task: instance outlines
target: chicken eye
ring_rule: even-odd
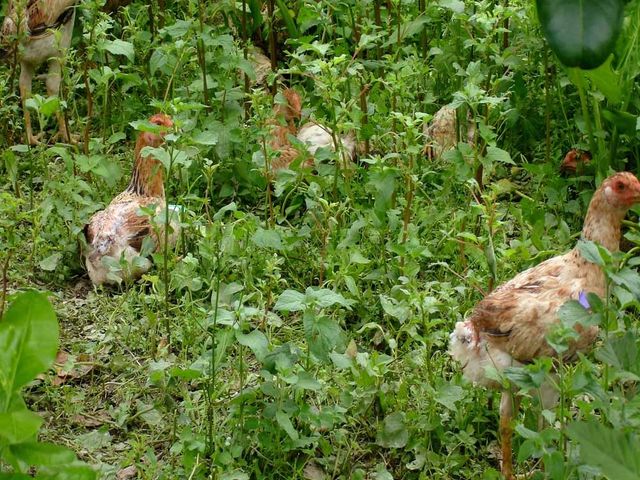
[[[618,190],[622,191],[626,188],[625,187],[624,183],[620,182],[618,182],[617,187]]]

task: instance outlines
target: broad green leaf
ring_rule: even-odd
[[[141,156],[146,157],[151,157],[161,162],[165,169],[169,171],[171,164],[171,157],[168,151],[162,147],[157,147],[145,146],[140,152]]]
[[[307,310],[303,318],[303,322],[306,339],[311,353],[319,359],[325,362],[329,361],[329,353],[334,350],[344,346],[344,338],[343,331],[337,321],[327,316],[321,315],[317,315],[312,311]]]
[[[7,413],[0,413],[0,438],[4,438],[8,443],[13,444],[22,442],[36,435],[43,421],[41,417],[35,413],[28,410],[20,410]]]
[[[250,476],[243,472],[238,470],[234,470],[234,471],[223,473],[219,476],[220,480],[249,480]]]
[[[254,235],[253,235],[251,239],[254,244],[262,248],[270,248],[276,250],[282,250],[283,246],[280,234],[277,230],[269,229],[258,228]]]
[[[381,446],[387,448],[403,448],[408,443],[409,435],[405,422],[405,416],[403,412],[395,412],[386,416],[378,429],[376,437],[376,443]]]
[[[594,421],[588,422],[575,422],[569,425],[567,429],[569,437],[580,444],[580,455],[583,462],[600,468],[603,474],[612,480],[637,480],[640,476],[640,457],[638,453],[640,449],[640,442],[636,436],[619,430],[611,429]]]
[[[578,300],[569,300],[560,307],[558,311],[558,317],[564,325],[572,328],[577,324],[585,326],[595,325],[595,324],[599,323],[600,315],[593,313],[580,304]]]
[[[55,253],[40,261],[39,265],[42,270],[49,271],[54,271],[56,268],[62,256],[63,255],[59,253]]]
[[[393,298],[383,294],[380,294],[379,298],[380,298],[381,305],[385,313],[397,319],[403,324],[409,317],[411,313],[410,307],[403,301],[399,301]]]
[[[41,466],[46,466],[65,465],[76,461],[76,457],[73,451],[64,447],[49,443],[31,442],[22,443],[10,446],[11,453],[17,458],[28,465]]]
[[[563,64],[569,67],[579,67],[585,69],[593,69],[602,64],[613,51],[618,36],[622,27],[624,0],[536,0],[538,15],[544,34],[549,43],[551,48]]]
[[[287,311],[291,312],[303,310],[305,307],[304,299],[305,301],[305,295],[299,292],[292,290],[287,289],[279,297],[276,303],[273,308],[278,311]]]
[[[464,398],[464,389],[459,386],[450,384],[446,384],[438,389],[438,393],[436,396],[436,401],[452,411],[456,411],[455,403],[463,398]]]
[[[316,391],[321,389],[322,385],[309,373],[303,371],[298,374],[298,378],[295,384],[296,387],[302,389],[307,390],[311,390]]]
[[[36,477],[40,480],[95,480],[97,477],[97,472],[87,465],[77,462],[75,464],[58,466],[49,469],[52,473],[39,473]]]
[[[150,74],[153,76],[156,72],[167,64],[169,60],[168,54],[161,49],[155,49],[152,54],[149,61],[149,66]]]
[[[640,276],[637,271],[637,270],[629,268],[624,268],[617,272],[610,272],[609,276],[615,284],[623,286],[629,290],[638,299],[640,299]]]
[[[506,164],[515,165],[515,163],[508,152],[502,149],[491,146],[487,146],[487,152],[485,158],[492,162],[498,162]]]
[[[579,250],[581,255],[588,261],[597,265],[603,266],[605,263],[602,257],[597,245],[593,242],[584,240],[578,240],[577,246]]]
[[[463,13],[465,5],[463,1],[459,0],[441,0],[437,3],[442,7],[446,8],[456,13]]]
[[[10,306],[0,324],[0,359],[3,367],[0,372],[0,385],[8,392],[14,392],[33,379],[36,375],[45,371],[55,358],[58,348],[58,326],[55,313],[53,309],[45,296],[35,291],[29,291],[19,295]]]
[[[269,342],[264,333],[258,330],[254,330],[248,334],[244,334],[240,332],[236,332],[236,338],[240,344],[249,347],[259,361],[262,362],[268,353],[268,346]]]
[[[354,302],[353,300],[349,300],[340,294],[329,289],[321,288],[316,289],[309,287],[306,291],[306,296],[314,299],[319,307],[324,308],[330,307],[336,304],[338,304],[344,307],[350,307]]]
[[[54,97],[50,97],[43,101],[40,107],[40,113],[46,117],[50,116],[59,110],[60,104],[60,99],[56,96]]]
[[[609,122],[619,129],[619,131],[628,135],[635,135],[638,129],[638,124],[640,121],[640,117],[627,112],[609,109],[602,109],[602,116]]]
[[[596,357],[601,361],[612,366],[617,370],[630,372],[640,376],[640,359],[638,356],[638,347],[636,337],[632,332],[628,331],[622,336],[614,337],[612,336],[607,339],[601,349],[596,353]]]
[[[206,130],[198,133],[193,136],[194,143],[202,145],[212,146],[217,144],[219,139],[218,133],[210,130]]]
[[[612,54],[605,63],[594,69],[585,72],[585,74],[593,83],[605,96],[610,101],[614,103],[620,102],[622,97],[622,93],[620,84],[621,80],[619,74],[613,70],[611,65],[613,58]]]
[[[135,58],[135,50],[133,44],[119,39],[104,41],[101,46],[105,50],[106,50],[115,55],[123,55],[127,57],[129,61],[133,62]]]
[[[284,411],[278,410],[276,413],[276,419],[281,428],[283,429],[292,440],[297,441],[299,438],[299,434],[295,429],[293,425],[289,416]]]

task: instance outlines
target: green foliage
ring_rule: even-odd
[[[612,52],[622,27],[624,4],[623,0],[569,0],[565,1],[545,0],[536,0],[537,11],[543,31],[551,47],[563,64],[569,67],[579,67],[585,69],[592,69],[601,65],[609,56]]]
[[[60,478],[91,479],[96,478],[95,472],[89,467],[78,461],[73,451],[55,444],[39,442],[35,440],[42,423],[42,417],[27,409],[21,394],[22,389],[39,374],[44,372],[52,363],[58,350],[58,325],[54,311],[44,295],[31,291],[17,295],[0,322],[0,361],[4,367],[0,371],[0,460],[11,466],[16,475],[35,469],[37,473],[34,478],[47,479]]]
[[[498,479],[495,394],[467,384],[447,354],[448,333],[492,286],[574,245],[592,190],[610,168],[633,170],[637,163],[640,2],[627,2],[620,34],[600,68],[565,70],[548,51],[532,2],[485,0],[394,1],[230,0],[133,1],[110,16],[101,11],[104,1],[88,0],[78,5],[75,32],[59,99],[45,98],[39,80],[29,106],[48,137],[61,110],[80,143],[22,146],[23,128],[15,68],[0,65],[0,220],[0,309],[17,288],[39,285],[49,289],[61,322],[61,358],[52,381],[27,382],[15,417],[0,419],[1,441],[28,444],[18,452],[36,464],[49,447],[31,448],[38,430],[42,445],[65,444],[91,463],[103,478]],[[579,242],[583,255],[606,270],[610,295],[602,299],[588,295],[589,311],[576,301],[566,304],[548,341],[559,351],[569,348],[577,325],[599,325],[602,333],[594,349],[569,366],[549,357],[507,371],[500,381],[512,383],[525,397],[524,414],[515,420],[517,469],[539,479],[616,478],[607,462],[629,467],[623,453],[635,445],[639,424],[637,314],[639,296],[637,215],[632,212],[627,223],[627,254],[611,253],[597,245]],[[176,126],[161,149],[149,149],[166,168],[167,211],[148,210],[158,228],[177,210],[182,229],[176,251],[154,252],[150,241],[144,243],[140,261],[154,263],[142,281],[112,289],[88,287],[82,260],[85,222],[127,186],[136,134],[154,129],[145,119],[159,110],[171,115]],[[303,122],[314,121],[359,144],[359,157],[353,165],[327,147],[316,151],[313,168],[301,168],[302,159],[272,176],[267,166],[279,155],[272,145],[273,105],[285,84],[302,94]],[[456,146],[438,158],[426,159],[424,128],[445,104],[457,109]],[[590,148],[596,163],[567,178],[558,174],[558,165],[569,148]],[[574,435],[574,425],[587,425],[617,445],[609,449]],[[273,59],[277,68],[257,84],[254,46]],[[590,14],[572,18],[563,34],[606,18]],[[539,399],[549,386],[560,394],[559,406],[541,405]],[[51,464],[71,459],[69,450],[49,451]],[[572,36],[571,45],[578,46],[594,37]],[[43,422],[24,406],[43,413]],[[114,260],[113,273],[126,266]]]

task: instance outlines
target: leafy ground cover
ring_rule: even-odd
[[[490,288],[521,270],[574,246],[599,169],[637,169],[638,2],[629,2],[614,55],[600,68],[587,72],[562,68],[544,42],[533,3],[518,1],[360,1],[134,2],[107,16],[99,0],[88,0],[79,5],[73,45],[66,65],[61,101],[34,96],[36,123],[52,129],[57,108],[62,108],[80,144],[24,146],[15,68],[0,66],[0,146],[0,231],[3,302],[10,303],[20,289],[47,290],[60,324],[61,346],[54,367],[25,389],[26,404],[45,419],[39,439],[68,447],[106,478],[499,479],[495,394],[468,385],[446,353],[449,332]],[[638,478],[637,448],[640,399],[636,394],[640,366],[636,322],[640,280],[636,272],[637,216],[629,216],[624,254],[593,253],[608,268],[612,297],[594,309],[604,327],[597,349],[573,365],[559,365],[561,402],[555,410],[543,411],[531,397],[517,423],[518,470],[532,478]],[[137,123],[160,110],[171,114],[177,126],[165,149],[168,201],[184,207],[182,235],[176,251],[154,256],[155,267],[139,282],[113,289],[91,287],[81,260],[83,225],[127,184]],[[296,169],[265,181],[273,100],[271,87],[257,84],[247,51],[250,43],[261,47],[276,60],[278,72],[267,79],[270,85],[288,84],[303,96],[303,115],[358,139],[359,161],[346,169],[332,152],[319,152],[317,173]],[[475,137],[437,159],[425,158],[423,127],[442,105],[457,106],[459,118],[473,121]],[[591,149],[595,161],[580,176],[560,176],[559,163],[570,148]],[[507,379],[526,391],[539,386],[554,364],[543,358]]]

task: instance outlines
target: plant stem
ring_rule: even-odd
[[[569,75],[578,90],[583,117],[585,121],[589,143],[589,147],[591,151],[597,159],[597,169],[599,178],[602,179],[606,173],[603,169],[603,159],[600,155],[596,155],[597,150],[590,113],[588,107],[585,90],[583,75],[581,71],[578,68],[569,70]]]
[[[199,65],[201,70],[203,86],[203,96],[204,104],[209,108],[211,108],[207,82],[207,75],[206,54],[203,37],[204,35],[204,15],[205,13],[203,0],[198,0],[198,4],[199,26],[200,34],[197,41],[197,54]]]

